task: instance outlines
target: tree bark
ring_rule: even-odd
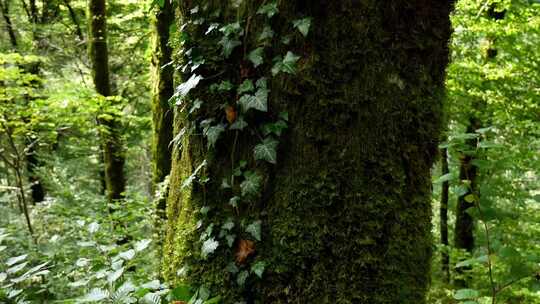
[[[152,75],[153,79],[152,96],[153,130],[153,141],[152,148],[153,164],[152,187],[155,192],[164,191],[156,197],[155,206],[156,217],[155,221],[156,241],[159,250],[158,255],[161,260],[162,252],[161,248],[164,240],[164,230],[163,225],[166,218],[166,206],[168,186],[164,184],[161,188],[157,186],[165,181],[166,176],[170,173],[171,165],[171,155],[172,149],[171,142],[173,138],[173,109],[169,105],[169,99],[173,96],[174,90],[173,79],[172,50],[169,44],[169,36],[170,26],[174,24],[174,9],[172,4],[169,0],[165,0],[163,8],[156,5],[154,19],[152,22],[153,32]]]
[[[442,270],[444,277],[444,282],[449,283],[450,281],[449,252],[448,227],[448,213],[449,191],[449,180],[443,182],[441,188],[440,211],[440,230],[441,244],[443,247],[441,254],[441,260]],[[445,175],[449,173],[448,158],[448,152],[446,148],[442,148],[441,151],[441,175]]]
[[[9,5],[10,1],[8,0],[0,0],[0,9],[2,12],[3,17],[6,24],[6,29],[7,29],[10,40],[10,42],[13,48],[16,49],[18,44],[17,45],[17,40],[15,32],[15,30],[11,21],[9,10]]]
[[[270,20],[275,35],[263,52],[264,64],[256,69],[244,57],[259,45],[257,41],[266,24],[266,13],[255,13],[264,1],[243,1],[239,8],[233,8],[227,1],[182,1],[179,19],[186,23],[182,33],[184,54],[180,61],[186,64],[193,53],[200,54],[207,62],[193,72],[185,68],[182,77],[185,81],[194,74],[204,77],[179,108],[175,120],[175,132],[195,130],[182,138],[181,147],[174,150],[167,210],[168,230],[164,253],[165,276],[172,284],[184,282],[196,287],[204,285],[215,295],[221,295],[225,304],[243,300],[248,303],[424,303],[430,279],[431,240],[431,167],[437,152],[437,142],[440,137],[445,68],[448,62],[449,16],[453,1],[279,1],[279,12]],[[214,93],[209,87],[226,79],[237,86],[248,78],[256,80],[276,56],[285,56],[288,50],[300,56],[297,75],[279,74],[269,81],[268,113],[254,112],[244,114],[249,126],[241,131],[226,129],[212,149],[199,123],[211,117],[218,122],[235,121],[225,109],[237,108],[235,93]],[[260,142],[261,124],[275,119],[283,112],[288,113],[288,128],[281,138],[275,166],[253,159],[253,146]],[[242,47],[236,47],[228,59],[212,61],[216,43],[228,29],[209,31],[210,23],[230,24],[239,21],[244,34]],[[227,203],[248,179],[247,171],[260,176],[261,190],[252,198],[242,197],[235,208]],[[219,228],[230,220],[234,222],[232,249],[219,234]],[[205,236],[209,234],[220,244],[207,258],[201,249]],[[306,38],[291,24],[311,16],[311,27]],[[222,177],[232,175],[240,160],[246,160],[237,177],[229,182],[233,188],[222,187]],[[261,279],[249,269],[261,263],[266,265]],[[201,109],[188,113],[196,98],[202,101]],[[186,182],[197,167],[199,180],[190,184]],[[258,223],[261,228],[261,238],[255,237]],[[280,42],[289,36],[289,44]]]
[[[112,105],[106,103],[102,114],[98,118],[98,123],[102,129],[101,133],[102,148],[104,164],[105,180],[107,196],[110,203],[124,198],[125,184],[124,167],[125,159],[122,141],[121,127],[118,117],[108,109]],[[90,0],[88,5],[89,27],[89,53],[92,64],[92,68],[93,82],[97,93],[105,97],[111,96],[111,88],[109,70],[107,40],[106,11],[106,5],[105,0]]]
[[[174,22],[174,12],[173,7],[169,0],[165,0],[163,9],[160,7],[156,8],[155,15],[153,22],[153,44],[152,67],[153,84],[152,93],[153,125],[153,156],[154,160],[153,175],[153,180],[154,184],[162,182],[169,173],[171,166],[171,148],[170,144],[173,138],[173,110],[169,105],[169,100],[172,96],[174,92],[173,81],[173,68],[171,63],[172,57],[172,51],[169,45],[169,28]]]

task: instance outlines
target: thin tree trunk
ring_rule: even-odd
[[[99,115],[98,122],[102,129],[101,135],[104,165],[105,181],[109,203],[119,200],[124,198],[125,184],[124,167],[125,159],[122,141],[120,123],[118,117],[107,108],[113,106],[106,102],[104,111],[106,115]],[[88,5],[89,41],[88,45],[90,58],[92,63],[94,85],[97,93],[105,97],[111,96],[111,88],[109,72],[107,40],[106,11],[106,5],[105,0],[90,0]]]
[[[186,131],[179,147],[174,150],[167,210],[168,230],[164,251],[164,275],[172,283],[187,283],[196,288],[203,285],[227,303],[381,303],[423,304],[430,280],[431,238],[431,170],[440,136],[445,69],[448,59],[451,1],[279,1],[277,8],[267,1],[242,1],[237,8],[227,1],[200,1],[180,2],[183,50],[181,64],[197,61],[199,55],[207,61],[201,66],[187,65],[181,79],[192,80],[178,89],[179,93],[199,80],[186,98],[181,100],[175,120],[175,132]],[[263,124],[279,121],[288,123],[288,129],[281,135],[275,160],[269,147],[260,148],[274,165],[254,158],[254,148],[266,136]],[[246,80],[258,81],[257,95],[247,101],[263,102],[269,89],[268,104],[256,110],[239,110],[237,88]],[[269,70],[295,70],[282,58],[295,59],[288,51],[299,56],[295,76],[282,71],[273,77]],[[239,114],[249,125],[242,130],[231,130],[230,124],[237,121]],[[226,81],[233,84],[233,90],[215,88]],[[264,45],[263,52],[246,59],[247,55]],[[209,28],[210,24],[230,25],[220,29]],[[214,148],[212,144],[216,129],[220,132]],[[243,33],[239,40],[229,32]],[[264,62],[257,68],[251,62],[260,62],[260,56]],[[273,27],[273,36],[264,26]],[[256,273],[265,264],[260,278]]]
[[[165,0],[163,8],[156,8],[155,17],[153,24],[153,54],[152,58],[153,94],[152,102],[153,116],[153,159],[154,157],[153,180],[154,184],[162,182],[169,173],[171,166],[171,148],[170,144],[173,138],[173,110],[169,105],[169,100],[172,96],[174,92],[173,81],[173,68],[171,64],[171,57],[172,51],[169,45],[169,29],[174,21],[174,14],[173,7],[169,0]]]
[[[17,47],[17,40],[14,28],[10,18],[9,9],[10,0],[0,0],[0,9],[2,12],[3,17],[6,24],[6,29],[7,29],[10,40],[11,45],[15,50]]]
[[[449,253],[448,226],[448,212],[449,190],[449,180],[442,182],[441,192],[440,209],[440,230],[441,244],[443,248],[441,255],[442,270],[444,277],[444,282],[449,283],[450,281]],[[441,175],[445,175],[449,173],[448,158],[448,152],[446,148],[442,148],[441,151]]]
[[[153,31],[152,77],[153,85],[152,89],[153,137],[152,151],[153,161],[152,183],[154,191],[158,190],[166,192],[156,197],[156,221],[155,223],[157,247],[161,248],[164,239],[164,225],[166,218],[166,202],[168,186],[164,186],[158,189],[158,184],[163,183],[166,176],[170,173],[171,165],[171,142],[173,138],[173,110],[169,105],[169,99],[173,96],[174,90],[173,81],[172,50],[169,45],[169,32],[170,26],[174,24],[174,10],[173,6],[169,0],[165,0],[163,7],[156,7],[155,12],[154,19],[152,23]],[[160,261],[162,257],[162,252],[160,248],[158,253]]]
[[[70,17],[75,27],[76,34],[80,41],[84,41],[84,37],[81,29],[79,20],[76,13],[73,9],[71,5],[69,0],[63,0],[64,5],[65,5],[69,12]]]
[[[35,24],[37,24],[39,19],[38,14],[39,16],[38,11],[36,3],[36,0],[29,0],[30,5],[30,10],[31,22]]]

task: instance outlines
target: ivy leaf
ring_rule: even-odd
[[[208,257],[208,255],[212,254],[218,247],[220,242],[216,241],[213,237],[208,239],[203,243],[201,250],[201,253],[203,257],[204,258]]]
[[[243,29],[238,21],[234,23],[231,23],[224,26],[219,29],[225,36],[237,35],[239,36],[243,35]]]
[[[236,39],[230,39],[229,37],[225,36],[218,42],[222,47],[222,52],[226,59],[227,58],[232,54],[232,53],[235,48],[241,45],[240,41]]]
[[[307,37],[311,24],[311,18],[302,18],[304,19],[300,19],[293,21],[293,26],[299,30],[304,37]]]
[[[270,163],[275,164],[277,163],[277,152],[276,154],[277,147],[279,143],[278,141],[270,137],[268,137],[260,144],[256,145],[254,149],[254,156],[256,160],[264,160]]]
[[[229,218],[222,226],[222,229],[228,230],[229,231],[233,229],[235,225],[233,221]]]
[[[258,39],[260,41],[273,38],[274,34],[274,32],[270,26],[265,26],[263,29],[263,30],[259,36]]]
[[[226,131],[224,126],[220,124],[220,125],[213,126],[208,128],[205,132],[205,136],[207,137],[210,147],[214,147],[222,132]]]
[[[231,130],[242,130],[249,125],[248,124],[243,118],[244,117],[239,117],[230,127]]]
[[[280,120],[274,123],[270,123],[263,125],[262,130],[264,135],[266,136],[272,133],[280,137],[283,131],[284,130],[288,128],[287,124],[284,120]]]
[[[234,274],[238,273],[239,269],[234,262],[229,263],[226,267],[226,270],[230,273]]]
[[[292,74],[296,74],[296,63],[299,59],[300,57],[289,51],[286,55],[282,60],[278,57],[276,60],[276,62],[272,68],[272,72],[273,76],[275,76],[281,72]]]
[[[219,27],[219,23],[211,23],[208,28],[206,32],[205,31],[205,35],[207,35],[214,31],[215,30]]]
[[[252,223],[246,228],[246,232],[250,233],[257,241],[261,241],[261,220],[259,220]]]
[[[233,197],[229,200],[229,204],[234,207],[236,208],[238,207],[238,203],[240,200],[240,198],[236,196]]]
[[[243,95],[238,102],[242,107],[243,111],[246,112],[250,109],[255,109],[263,112],[267,112],[268,90],[264,88],[259,88],[255,94],[256,95]]]
[[[256,68],[264,62],[263,55],[263,48],[261,47],[259,47],[249,53],[248,55],[248,59],[252,62],[255,68]]]
[[[255,273],[261,279],[264,272],[266,264],[264,261],[259,261],[252,265],[251,268],[252,273]]]
[[[249,275],[248,271],[245,270],[241,272],[237,275],[237,277],[236,281],[239,286],[243,286]]]
[[[180,101],[175,104],[179,106],[183,100],[191,90],[195,88],[202,79],[204,79],[203,77],[195,74],[193,74],[187,81],[177,86],[174,94],[172,98],[174,99],[178,99]]]
[[[258,194],[262,180],[261,176],[255,172],[251,171],[248,171],[244,173],[245,180],[240,184],[242,196],[254,196]]]
[[[187,187],[192,184],[199,172],[203,167],[207,165],[207,161],[205,159],[195,170],[183,183],[181,189],[183,189]]]
[[[277,5],[277,2],[273,2],[262,6],[258,9],[257,14],[261,14],[265,15],[269,18],[273,17],[273,16],[279,12]]]
[[[239,93],[237,94],[241,94],[253,91],[255,89],[254,85],[252,81],[248,79],[246,79],[238,88],[237,92]]]

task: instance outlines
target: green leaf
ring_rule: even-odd
[[[308,34],[310,29],[311,23],[311,18],[302,18],[304,19],[300,19],[293,21],[293,26],[299,30],[304,37],[306,37]]]
[[[281,72],[287,73],[290,74],[295,74],[296,72],[296,64],[300,57],[289,51],[286,55],[282,61],[279,57],[274,61],[276,61],[273,67],[272,68],[272,75],[275,76]]]
[[[219,244],[219,242],[212,237],[203,242],[202,248],[201,249],[201,253],[204,259],[205,258],[211,254],[218,248]]]
[[[8,266],[14,265],[15,264],[21,261],[22,261],[27,258],[28,254],[24,254],[19,256],[9,258],[5,263]]]
[[[262,222],[263,221],[259,220],[252,223],[246,228],[246,232],[250,233],[257,241],[261,241],[261,226]]]
[[[274,123],[270,123],[263,125],[262,130],[263,134],[266,136],[272,133],[280,137],[283,131],[283,130],[287,129],[288,125],[287,124],[284,120],[280,120]]]
[[[119,252],[119,257],[127,261],[133,259],[135,256],[135,250],[131,249],[128,250],[120,253]]]
[[[244,117],[238,117],[237,119],[230,127],[231,130],[242,130],[249,125],[248,124],[243,118]]]
[[[236,281],[239,286],[244,286],[245,282],[247,279],[249,275],[248,271],[245,270],[241,272],[237,275],[237,277]]]
[[[450,173],[443,175],[438,178],[433,182],[437,184],[453,180],[457,179],[456,178],[456,176],[454,174]]]
[[[219,29],[220,31],[221,32],[226,36],[236,35],[239,36],[243,35],[243,29],[238,21],[234,23],[231,23],[224,26]]]
[[[176,87],[175,94],[174,92],[173,98],[177,99],[179,101],[175,104],[178,106],[183,102],[183,100],[191,90],[195,88],[202,79],[204,79],[203,77],[195,74],[193,74],[187,81],[183,83]]]
[[[248,197],[257,195],[261,186],[262,178],[260,175],[255,172],[251,171],[248,171],[244,173],[245,180],[240,184],[242,196]]]
[[[251,271],[256,274],[261,279],[264,272],[266,264],[264,261],[260,261],[258,262],[257,262],[251,266]]]
[[[190,186],[197,176],[199,172],[203,167],[207,165],[207,161],[205,159],[195,170],[183,183],[181,189],[183,189],[189,186]]]
[[[264,139],[263,143],[256,145],[254,149],[254,156],[256,160],[264,160],[270,163],[275,164],[277,163],[277,152],[276,154],[277,147],[279,143],[278,141],[270,137],[265,139]]]
[[[256,68],[264,62],[263,53],[263,48],[261,47],[259,47],[249,53],[248,56],[248,60],[250,60],[253,64],[255,68]]]
[[[267,25],[267,26],[264,27],[263,30],[259,36],[258,39],[260,41],[273,38],[274,34],[274,32],[271,28],[271,27]]]
[[[267,107],[268,95],[269,91],[263,88],[259,88],[255,94],[256,95],[244,95],[240,98],[238,102],[241,106],[244,112],[246,112],[250,109],[258,110],[263,112],[267,112]]]
[[[463,300],[479,298],[480,294],[477,290],[471,289],[459,289],[461,290],[457,290],[454,295],[454,299],[459,300]]]
[[[223,299],[222,298],[221,296],[218,296],[214,297],[204,302],[204,304],[214,304],[221,303],[219,302]]]
[[[229,204],[234,207],[236,208],[238,207],[238,203],[240,200],[240,198],[236,196],[233,197],[229,200]]]
[[[277,2],[274,1],[274,2],[264,5],[263,5],[257,10],[257,14],[261,14],[265,15],[269,18],[273,17],[273,16],[279,12]]]
[[[171,291],[172,300],[185,301],[189,301],[193,295],[191,291],[192,288],[188,285],[179,285]]]
[[[471,203],[475,202],[476,199],[474,194],[469,194],[465,196],[464,199],[466,202]]]
[[[227,272],[234,274],[235,274],[239,272],[239,269],[234,262],[232,262],[228,264],[226,268]]]
[[[233,229],[235,225],[231,218],[230,218],[222,225],[222,229],[229,230],[229,231]]]
[[[240,41],[236,39],[232,39],[226,36],[225,36],[218,42],[222,47],[222,52],[225,58],[228,58],[232,53],[235,48],[241,45]]]
[[[225,131],[225,128],[222,124],[214,126],[208,128],[204,133],[208,140],[209,145],[210,147],[214,147],[221,134],[221,133]]]
[[[237,92],[239,95],[245,93],[252,92],[255,88],[255,87],[252,80],[246,79],[238,88]]]
[[[82,302],[96,302],[101,301],[109,297],[109,293],[106,290],[98,288],[94,288],[81,299],[79,300]]]

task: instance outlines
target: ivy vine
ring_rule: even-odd
[[[208,180],[221,181],[221,188],[232,194],[226,200],[235,213],[223,222],[211,222],[207,216],[212,207],[206,204],[199,211],[201,217],[196,226],[200,230],[200,255],[203,260],[210,259],[220,246],[226,246],[233,251],[235,258],[225,270],[234,275],[238,286],[242,288],[250,275],[262,279],[267,262],[259,260],[247,265],[246,261],[255,251],[256,242],[262,242],[262,219],[244,218],[240,212],[246,203],[259,200],[264,179],[257,168],[263,164],[276,165],[278,161],[277,152],[283,132],[288,128],[288,112],[271,115],[268,101],[271,90],[270,85],[272,78],[285,74],[293,75],[297,73],[300,56],[288,50],[270,60],[267,49],[278,43],[287,46],[291,43],[291,35],[278,38],[271,26],[271,19],[280,13],[277,1],[266,3],[255,9],[242,1],[236,1],[235,7],[238,11],[238,16],[245,14],[246,18],[237,17],[236,22],[226,23],[218,22],[223,15],[220,10],[210,11],[209,7],[196,6],[183,13],[190,16],[180,28],[179,40],[182,62],[177,69],[190,77],[177,87],[170,101],[185,118],[185,126],[172,141],[179,149],[184,136],[204,136],[208,156],[215,152],[217,142],[228,133],[233,139],[230,159],[232,166],[230,173],[223,176],[208,176],[207,168],[210,158],[206,157],[183,182],[182,189],[197,182],[205,192]],[[251,147],[253,159],[239,159],[236,154],[239,136],[252,133],[260,141]],[[209,76],[202,72],[207,67],[228,67],[233,60],[228,59],[232,56],[242,56],[239,76],[227,77],[227,70]],[[202,98],[198,98],[195,89],[202,83],[208,88],[207,92],[223,101],[218,108],[208,106]],[[308,37],[312,20],[308,17],[292,21],[290,25],[300,37]],[[210,299],[206,287],[201,286],[192,298],[192,303],[208,303],[215,298]],[[251,33],[250,24],[255,19],[263,24],[259,33]],[[189,33],[203,34],[206,43],[194,43],[196,37],[190,37]],[[239,239],[240,234],[250,235],[250,239]],[[264,115],[264,119],[252,119],[256,116]],[[248,163],[255,163],[251,168]]]

